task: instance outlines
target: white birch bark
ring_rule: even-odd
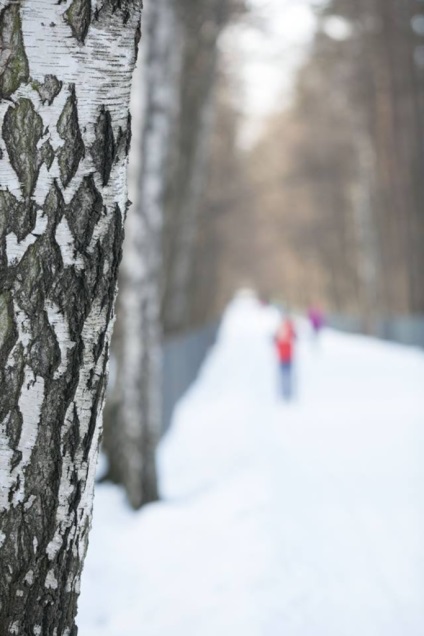
[[[0,634],[57,636],[77,634],[74,622],[81,572],[89,530],[114,298],[127,201],[126,170],[130,134],[128,112],[131,78],[139,34],[140,5],[136,0],[77,0],[55,3],[45,0],[0,1],[0,9],[0,251],[0,499]]]

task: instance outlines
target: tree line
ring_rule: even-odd
[[[215,277],[218,281],[210,313],[218,312],[240,281],[250,280],[267,296],[283,299],[291,306],[303,308],[317,301],[331,311],[361,317],[365,329],[371,330],[380,317],[424,314],[422,275],[424,268],[424,179],[423,105],[424,83],[424,6],[418,1],[378,0],[333,0],[317,7],[317,30],[298,73],[289,106],[283,106],[270,116],[253,148],[236,154],[233,171],[239,175],[227,188],[228,200],[223,202],[223,193],[212,188],[210,196],[221,212],[209,218],[210,234],[219,245],[220,256]],[[237,115],[228,99],[221,116],[228,120]],[[225,151],[220,154],[215,171],[229,159]]]

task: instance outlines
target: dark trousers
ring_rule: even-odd
[[[291,361],[280,361],[280,372],[281,388],[282,394],[285,400],[290,400],[293,398],[294,392],[293,369],[293,365]]]

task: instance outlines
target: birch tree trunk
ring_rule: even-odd
[[[136,0],[75,0],[55,3],[44,0],[1,1],[0,6],[0,274],[0,550],[0,634],[26,636],[72,636],[78,632],[74,624],[81,571],[86,549],[92,509],[93,491],[116,282],[123,235],[123,220],[127,206],[126,169],[130,135],[128,109],[131,78],[139,35],[140,6]]]
[[[162,300],[164,295],[170,308],[166,314],[174,317],[173,325],[180,327],[186,314],[197,230],[196,218],[204,171],[205,143],[216,59],[216,41],[229,0],[154,0],[147,5],[143,50],[145,58],[141,91],[144,97],[141,152],[135,153],[130,163],[138,184],[131,196],[135,203],[129,214],[123,264],[120,280],[119,313],[119,340],[114,343],[117,362],[116,384],[111,396],[106,423],[104,445],[109,461],[108,478],[124,485],[130,504],[136,509],[158,497],[155,458],[161,423],[162,384],[161,380]],[[137,154],[141,157],[141,168],[136,168]]]
[[[143,40],[144,64],[140,92],[144,98],[143,108],[135,94],[134,109],[142,108],[142,134],[139,148],[135,148],[130,161],[134,185],[129,191],[134,204],[129,213],[123,262],[120,279],[119,308],[119,342],[116,347],[117,363],[117,378],[113,398],[114,404],[113,415],[107,423],[105,449],[108,456],[111,478],[123,484],[131,504],[135,509],[158,498],[155,454],[161,423],[161,339],[160,306],[161,292],[163,211],[168,172],[167,168],[171,131],[175,125],[178,102],[178,86],[181,40],[176,22],[175,0],[156,0],[147,5],[144,19],[145,33]]]

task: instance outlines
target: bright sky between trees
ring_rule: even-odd
[[[236,59],[233,72],[237,83],[237,105],[246,120],[241,133],[241,143],[249,146],[259,131],[261,123],[265,117],[282,106],[290,99],[295,72],[304,56],[316,25],[316,20],[309,0],[249,0],[251,14],[247,20],[228,29],[223,38],[222,43],[223,50]]]
[[[295,75],[306,54],[317,24],[314,8],[320,4],[321,0],[249,0],[250,14],[247,19],[227,29],[223,36],[221,44],[230,61],[231,71],[237,85],[236,96],[237,106],[244,118],[241,134],[241,144],[248,146],[254,141],[260,131],[264,118],[288,104],[291,98]],[[327,20],[325,27],[328,34],[336,39],[342,39],[348,36],[348,25],[343,19],[334,17]]]

